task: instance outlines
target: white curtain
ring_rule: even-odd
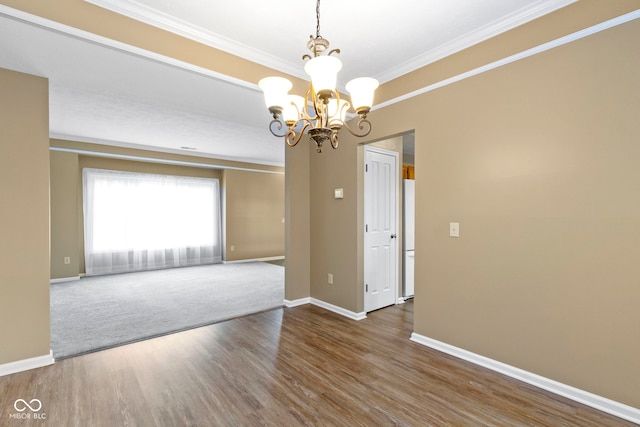
[[[217,179],[196,178],[113,171],[84,168],[83,173],[84,221],[86,275],[95,275],[213,263],[221,261],[221,225],[219,183]]]

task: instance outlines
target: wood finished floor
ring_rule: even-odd
[[[370,313],[367,319],[356,322],[311,305],[270,311],[180,333],[57,362],[52,366],[0,377],[0,426],[200,426],[502,426],[631,426],[635,425],[409,341],[412,330],[413,304],[409,303]],[[10,419],[15,399],[35,399],[42,401],[41,414],[46,414],[46,420]]]

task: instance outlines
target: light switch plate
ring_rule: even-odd
[[[335,199],[342,199],[344,196],[343,188],[336,188],[334,191],[334,195]]]
[[[449,236],[452,237],[459,237],[460,235],[460,227],[459,223],[455,222],[450,222],[449,227]]]

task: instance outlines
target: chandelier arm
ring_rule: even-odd
[[[316,99],[316,95],[312,85],[310,84],[308,89],[304,97],[305,101],[303,108],[302,116],[300,121],[304,121],[309,124],[311,124],[313,120],[317,120],[319,118]],[[313,109],[314,115],[311,114],[309,107],[310,102]]]
[[[353,135],[357,137],[365,137],[371,132],[372,128],[371,122],[365,117],[361,117],[357,124],[357,128],[360,132],[351,128],[348,123],[344,122],[344,127]]]
[[[319,99],[313,88],[311,84],[306,95],[306,99],[310,100],[313,108],[313,116],[310,111],[308,102],[305,106],[305,119],[310,123],[315,120],[317,124],[312,127],[322,127],[321,118],[321,107]]]
[[[284,124],[280,119],[276,118],[275,118],[270,122],[269,127],[269,129],[274,136],[279,137],[284,137],[288,135],[288,132],[278,133],[278,132],[283,130]],[[274,125],[276,125],[276,129],[274,132]]]
[[[333,149],[337,149],[339,144],[338,136],[338,132],[337,131],[333,131],[330,138],[330,143]]]
[[[346,116],[346,111],[348,111],[351,105],[349,101],[344,101],[344,103],[341,103],[340,93],[337,89],[335,92],[338,108],[338,112],[337,110],[336,115],[339,119],[341,126],[345,125],[345,123],[342,117]]]
[[[316,95],[313,102],[315,113],[316,111],[316,117],[317,123],[316,127],[329,127],[329,102],[328,98],[323,98]]]
[[[293,147],[297,145],[305,131],[309,125],[309,123],[305,123],[305,124],[297,134],[294,130],[295,126],[290,127],[285,137],[286,142],[289,147]],[[299,121],[296,125],[302,121],[307,121],[303,119]]]

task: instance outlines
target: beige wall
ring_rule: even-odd
[[[234,259],[260,258],[284,255],[284,226],[281,221],[284,216],[284,185],[283,168],[168,154],[156,153],[59,140],[51,140],[52,147],[77,150],[77,152],[51,151],[51,188],[52,200],[51,227],[52,231],[51,264],[51,279],[75,277],[84,273],[84,231],[82,207],[82,168],[92,168],[220,179],[222,187],[223,170],[219,167],[241,167],[253,170],[229,171],[227,182],[232,187],[226,190],[227,205],[232,211],[227,214],[231,222],[226,231],[227,238],[240,243]],[[163,163],[164,161],[208,164],[207,168]],[[112,155],[125,155],[141,159],[140,161],[108,157]],[[68,265],[64,265],[64,257],[70,257],[72,262]]]
[[[311,231],[310,200],[310,154],[313,148],[307,137],[303,138],[296,147],[285,149],[285,216],[286,220],[285,227],[285,300],[292,301],[310,297],[310,270],[311,254],[310,235]]]
[[[416,128],[416,247],[415,332],[634,407],[640,407],[640,340],[636,339],[640,323],[637,248],[640,225],[640,181],[638,131],[640,57],[636,46],[640,36],[638,20],[371,113],[374,139]],[[319,259],[312,258],[312,272],[341,257],[354,259],[348,242],[341,243],[339,253],[328,255],[328,242],[354,238],[349,231],[359,213],[354,209],[340,213],[342,226],[331,232],[332,216],[317,226],[329,233],[318,242],[311,241]],[[355,146],[349,138],[332,159],[335,168],[324,166],[323,174],[355,167]],[[346,308],[353,307],[353,292],[360,292],[355,282],[332,302]],[[330,210],[332,202],[314,194],[313,207],[320,212]],[[461,238],[448,238],[448,222],[460,222]],[[354,176],[350,170],[333,180],[347,186]],[[358,267],[354,265],[344,275],[354,274]]]
[[[284,256],[285,252],[284,224],[285,214],[284,173],[251,172],[235,170],[224,170],[223,175],[225,222],[225,260],[230,261]]]
[[[28,358],[50,355],[49,307],[49,218],[48,81],[42,78],[0,69],[0,168],[0,365]]]
[[[346,148],[341,140],[339,149],[335,150],[325,146],[322,153],[316,153],[314,149],[310,151],[310,174],[311,250],[310,283],[311,297],[357,312],[357,306],[362,297],[354,287],[358,281],[357,261],[359,242],[356,238],[357,232],[357,219],[355,215],[358,205],[357,176],[362,169],[358,166],[356,145]],[[335,188],[343,188],[344,199],[334,199]],[[333,274],[333,284],[328,284],[328,273]]]
[[[338,149],[324,148],[322,153],[316,153],[314,148],[310,153],[311,209],[311,261],[310,272],[311,296],[356,313],[364,312],[364,221],[364,146],[347,137],[342,140]],[[399,152],[398,185],[399,196],[401,192],[402,136],[373,141],[370,145]],[[399,295],[401,295],[402,260],[400,250],[398,256],[398,277]],[[334,199],[335,188],[342,188],[344,192],[344,199]],[[333,284],[328,283],[328,274],[333,274]],[[400,209],[398,223],[400,232],[402,225]],[[346,132],[342,132],[341,137],[346,136]],[[400,239],[399,249],[402,243]]]
[[[81,264],[79,245],[82,241],[81,228],[78,224],[79,218],[78,216],[82,214],[81,205],[79,197],[81,197],[78,178],[79,165],[78,154],[52,151],[50,155],[50,185],[51,193],[50,197],[51,215],[51,279],[78,277]],[[69,258],[70,264],[65,264],[65,257]]]
[[[640,408],[640,341],[638,335],[640,320],[637,259],[640,224],[640,182],[638,131],[639,98],[637,89],[640,64],[637,41],[640,37],[640,21],[627,24],[439,90],[414,101],[429,120],[416,128],[417,206],[415,332],[422,334],[588,391]],[[448,221],[460,221],[460,239],[447,237]]]

